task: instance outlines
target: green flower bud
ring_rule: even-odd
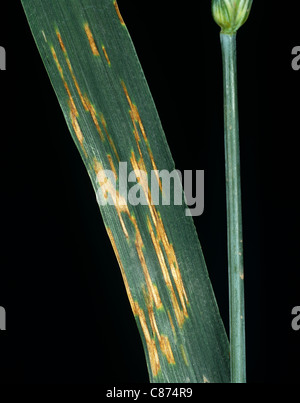
[[[221,32],[225,34],[235,34],[238,29],[245,23],[249,16],[253,0],[212,0],[212,11],[215,22],[221,27]]]

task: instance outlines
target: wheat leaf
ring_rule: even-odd
[[[33,35],[64,115],[69,129],[87,170],[98,199],[103,220],[119,263],[129,299],[143,342],[151,382],[229,382],[229,350],[228,341],[211,286],[202,252],[192,218],[186,215],[186,205],[152,205],[149,184],[142,175],[132,186],[138,186],[140,197],[147,203],[134,206],[129,201],[121,185],[126,178],[119,169],[127,164],[128,173],[134,170],[138,176],[143,171],[149,175],[155,170],[172,172],[175,168],[157,112],[134,48],[116,1],[110,0],[21,0]],[[156,174],[155,181],[161,197],[162,181]],[[107,170],[114,173],[110,177]]]

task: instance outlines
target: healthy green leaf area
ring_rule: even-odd
[[[112,202],[100,206],[101,214],[119,264],[128,296],[143,342],[151,382],[230,382],[228,341],[211,286],[202,252],[192,218],[185,215],[186,205],[153,205],[148,183],[138,173],[142,171],[167,170],[171,173],[175,168],[157,112],[134,48],[116,2],[112,0],[21,0],[33,35],[64,115],[69,129],[83,160],[96,193]],[[134,206],[127,201],[119,186],[122,179],[119,175],[119,163],[127,163],[129,171],[134,170],[139,180],[137,185],[148,203]],[[114,173],[115,181],[106,174],[107,169]],[[161,180],[157,174],[157,184],[161,192]],[[99,244],[100,253],[105,253]]]

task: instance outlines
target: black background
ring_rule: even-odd
[[[32,38],[20,2],[9,2],[15,4],[1,5],[0,45],[6,48],[8,70],[0,72],[1,104],[1,181],[0,186],[1,248],[0,303],[7,311],[7,330],[0,332],[0,383],[96,383],[147,382],[147,372],[142,347],[117,264],[104,228],[89,178],[69,133],[53,91]],[[300,73],[291,69],[292,47],[300,45],[300,29],[294,1],[285,6],[270,0],[255,1],[249,21],[238,33],[238,58],[246,297],[247,367],[248,383],[297,383],[299,378],[300,333],[291,330],[292,308],[300,304],[299,285],[299,190],[298,165],[299,157],[298,136]],[[119,0],[119,6],[135,45],[164,127],[177,169],[205,169],[205,213],[195,221],[222,316],[228,331],[228,309],[222,93],[222,70],[218,28],[211,17],[210,1],[190,2]]]

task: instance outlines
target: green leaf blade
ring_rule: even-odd
[[[119,263],[130,303],[143,341],[150,378],[154,382],[230,382],[228,341],[211,286],[201,248],[192,218],[185,215],[186,205],[153,206],[149,201],[148,185],[142,181],[139,186],[148,204],[134,206],[125,200],[125,193],[118,190],[122,179],[119,173],[119,162],[127,163],[128,171],[146,171],[149,178],[152,171],[156,169],[172,172],[175,166],[150,92],[131,40],[115,1],[111,0],[62,0],[58,2],[35,0],[21,0],[38,48],[65,117],[68,127],[85,165],[98,198],[107,196],[113,205],[100,206],[102,217]],[[116,184],[108,178],[105,169],[115,172]]]

